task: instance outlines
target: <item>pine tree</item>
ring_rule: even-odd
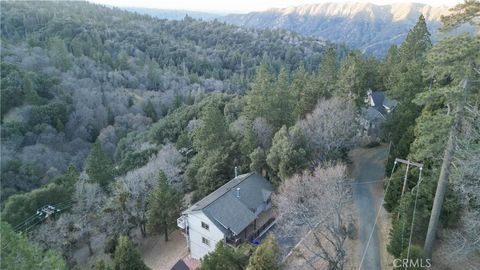
[[[347,57],[342,61],[339,72],[335,95],[338,96],[353,98],[359,107],[362,103],[368,87],[365,83],[364,79],[365,75],[365,71],[363,65],[363,61],[362,57],[359,52],[355,51],[349,53]]]
[[[300,92],[296,106],[296,110],[295,110],[297,118],[301,119],[307,114],[313,111],[318,102],[318,101],[321,96],[321,89],[319,80],[319,76],[315,75],[316,74],[312,74],[307,76],[305,86],[302,92]]]
[[[28,74],[25,74],[24,79],[23,92],[25,96],[25,101],[33,105],[38,105],[41,103],[41,99],[37,92],[33,88],[33,84]]]
[[[322,96],[326,98],[332,96],[336,88],[337,77],[338,69],[337,58],[336,47],[330,46],[325,50],[324,56],[320,65],[319,74],[320,81],[322,85]]]
[[[134,245],[127,236],[120,236],[118,242],[115,252],[114,257],[114,270],[147,270],[149,269],[142,260],[142,259],[138,251]]]
[[[63,71],[67,71],[72,65],[72,62],[71,57],[67,50],[66,46],[63,40],[57,37],[55,37],[50,39],[50,49],[49,53],[51,58],[52,58],[54,65],[58,68]]]
[[[225,151],[215,150],[210,152],[207,154],[199,154],[194,158],[200,160],[202,164],[201,167],[199,167],[195,177],[197,182],[197,187],[196,194],[197,198],[201,198],[209,194],[214,191],[233,177],[233,164],[231,155],[229,151]]]
[[[154,106],[150,100],[148,100],[145,105],[144,104],[143,110],[146,116],[152,119],[152,120],[154,123],[157,119],[157,115]]]
[[[303,106],[302,105],[306,87],[307,81],[309,79],[309,75],[306,71],[303,62],[295,71],[292,78],[291,88],[294,94],[296,102],[295,107],[295,112],[294,114],[296,119],[300,119],[304,114]]]
[[[276,185],[278,185],[282,179],[283,180],[306,167],[308,156],[304,146],[295,141],[288,131],[289,130],[284,125],[274,136],[271,149],[267,156],[267,163],[277,177],[272,177],[271,181]]]
[[[90,181],[98,183],[104,190],[108,190],[108,186],[114,179],[113,167],[111,162],[102,149],[101,145],[99,141],[98,141],[93,144],[89,155],[86,161],[86,171],[89,177],[90,177]]]
[[[402,103],[409,103],[412,101],[416,94],[424,90],[426,86],[422,75],[426,64],[425,58],[426,54],[431,47],[430,33],[429,33],[425,22],[425,18],[421,15],[417,23],[409,32],[405,41],[403,42],[398,50],[398,56],[399,63],[393,67],[388,80],[391,88],[387,89],[387,96],[396,99]]]
[[[430,35],[426,26],[423,16],[421,16],[414,28],[411,29],[405,41],[398,50],[393,47],[389,50],[389,54],[383,63],[384,67],[389,67],[388,76],[384,81],[387,88],[386,93],[387,97],[398,100],[400,103],[393,115],[391,115],[383,125],[383,133],[387,140],[390,141],[392,146],[386,168],[386,173],[389,174],[392,167],[393,161],[396,157],[406,158],[409,153],[410,146],[414,139],[414,130],[415,122],[420,114],[422,107],[412,102],[416,95],[424,91],[428,85],[423,75],[427,64],[425,57],[431,46]]]
[[[452,13],[446,16],[441,16],[442,26],[441,31],[449,30],[455,28],[464,23],[469,23],[477,27],[477,36],[479,30],[480,22],[474,18],[477,18],[480,11],[480,1],[476,0],[465,0],[464,3],[458,4],[450,10]]]
[[[236,250],[228,246],[221,241],[217,245],[214,252],[211,252],[203,257],[201,266],[199,270],[244,270],[248,262],[248,255],[244,254],[241,249]]]
[[[80,173],[79,173],[74,165],[70,164],[65,173],[61,176],[56,178],[55,181],[56,184],[63,185],[67,187],[72,189],[73,192],[73,188],[78,179],[80,175]]]
[[[282,67],[276,81],[275,85],[275,89],[273,95],[268,100],[269,102],[265,104],[268,110],[264,116],[267,120],[270,123],[274,126],[274,130],[277,130],[284,125],[288,126],[292,125],[294,121],[294,117],[293,113],[295,104],[295,95],[291,92],[289,81],[288,74],[285,68]]]
[[[270,73],[266,64],[261,64],[257,69],[254,82],[252,87],[247,93],[245,97],[246,101],[245,109],[244,110],[248,119],[252,121],[257,117],[263,117],[267,119],[266,115],[268,114],[268,100],[272,97],[273,89],[273,77]]]
[[[157,180],[157,184],[149,195],[148,201],[147,220],[147,230],[152,233],[164,233],[165,241],[168,241],[168,230],[176,227],[176,220],[180,215],[183,203],[181,195],[173,187],[168,184],[167,178],[164,172],[160,170]]]
[[[277,270],[281,269],[281,261],[278,246],[275,240],[272,236],[269,236],[260,244],[250,258],[249,263],[246,270]]]
[[[390,47],[381,65],[380,72],[381,78],[383,79],[383,83],[387,89],[389,89],[393,87],[392,83],[389,79],[393,76],[394,68],[398,62],[399,61],[398,50],[398,46],[394,44],[390,46]]]
[[[416,60],[424,58],[426,53],[432,46],[430,37],[431,35],[428,30],[423,13],[419,18],[415,26],[409,32],[405,40],[400,47],[399,51],[402,61]]]
[[[208,104],[203,110],[201,118],[201,122],[194,133],[193,140],[193,144],[198,153],[197,154],[187,168],[186,173],[192,186],[197,187],[194,198],[195,200],[199,199],[213,191],[230,179],[233,171],[233,165],[232,154],[235,149],[232,145],[230,136],[224,116],[215,104]]]
[[[263,174],[264,170],[266,170],[268,166],[266,162],[266,158],[265,149],[264,151],[261,147],[257,147],[249,156],[251,161],[250,166],[250,170],[255,171],[258,173]]]
[[[201,122],[199,126],[195,131],[193,139],[193,144],[195,148],[198,152],[202,152],[209,151],[223,147],[229,144],[229,134],[224,115],[214,104],[208,104],[203,110],[201,118]]]

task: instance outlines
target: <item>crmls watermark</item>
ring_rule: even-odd
[[[420,268],[429,268],[432,266],[431,259],[394,259],[393,262],[393,266],[396,268],[402,267],[405,268],[422,267]]]

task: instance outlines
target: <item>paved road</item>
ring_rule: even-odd
[[[367,245],[368,240],[373,229],[375,230],[370,241],[361,269],[366,270],[381,270],[381,266],[379,240],[376,227],[374,226],[377,210],[380,205],[383,193],[377,191],[381,188],[382,182],[370,183],[373,181],[377,181],[382,179],[384,175],[384,166],[388,151],[388,147],[381,146],[373,148],[353,150],[350,155],[354,165],[352,175],[355,179],[355,183],[353,186],[353,196],[358,215],[359,221],[358,227],[359,245],[357,249],[359,253],[357,262],[360,262],[363,254]]]

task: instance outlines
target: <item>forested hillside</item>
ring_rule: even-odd
[[[314,109],[318,99],[348,95],[360,100],[363,94],[347,81],[345,91],[336,91],[338,69],[357,78],[354,85],[363,88],[375,80],[376,72],[360,72],[360,66],[376,66],[374,59],[363,59],[358,52],[347,53],[346,49],[282,31],[247,30],[217,22],[205,22],[187,17],[181,21],[162,20],[87,3],[39,2],[2,2],[1,108],[2,148],[2,220],[11,224],[14,230],[26,233],[42,248],[54,249],[66,259],[69,267],[79,263],[74,252],[87,245],[91,256],[99,250],[91,246],[94,239],[106,236],[105,251],[113,253],[119,236],[139,229],[144,236],[160,229],[148,224],[161,224],[171,229],[179,209],[184,207],[176,195],[176,209],[165,223],[157,218],[148,202],[155,199],[151,188],[166,183],[173,188],[170,192],[194,192],[193,200],[198,200],[233,177],[235,165],[242,172],[253,170],[263,171],[276,182],[315,162],[317,155],[341,157],[353,144],[351,135],[355,133],[354,104],[338,100],[327,103],[328,108],[350,117],[340,128],[350,127],[349,131],[337,144],[327,145],[301,135],[310,131],[311,136],[332,136],[307,125],[308,121],[321,121],[332,124],[322,115],[294,124]],[[51,222],[42,225],[43,217],[36,211],[47,204],[66,211]],[[358,67],[343,65],[338,64],[343,58]]]
[[[210,92],[243,93],[252,79],[257,65],[262,62],[268,63],[271,71],[278,71],[281,66],[293,71],[302,61],[310,72],[318,67],[324,45],[313,39],[305,39],[291,34],[267,31],[249,31],[216,22],[204,22],[187,18],[182,21],[166,21],[85,3],[36,3],[2,2],[2,167],[2,200],[7,199],[9,195],[19,191],[27,191],[53,181],[54,177],[65,172],[70,163],[81,170],[91,144],[99,138],[109,158],[115,158],[119,162],[127,155],[117,148],[117,143],[131,131],[140,132],[147,129],[152,123],[182,104],[192,104]]]

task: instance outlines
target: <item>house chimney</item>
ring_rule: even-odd
[[[238,168],[239,167],[235,166],[235,178],[239,177],[238,176]]]
[[[236,192],[237,190],[237,195],[236,193],[237,198],[240,198],[240,187],[237,187]]]

